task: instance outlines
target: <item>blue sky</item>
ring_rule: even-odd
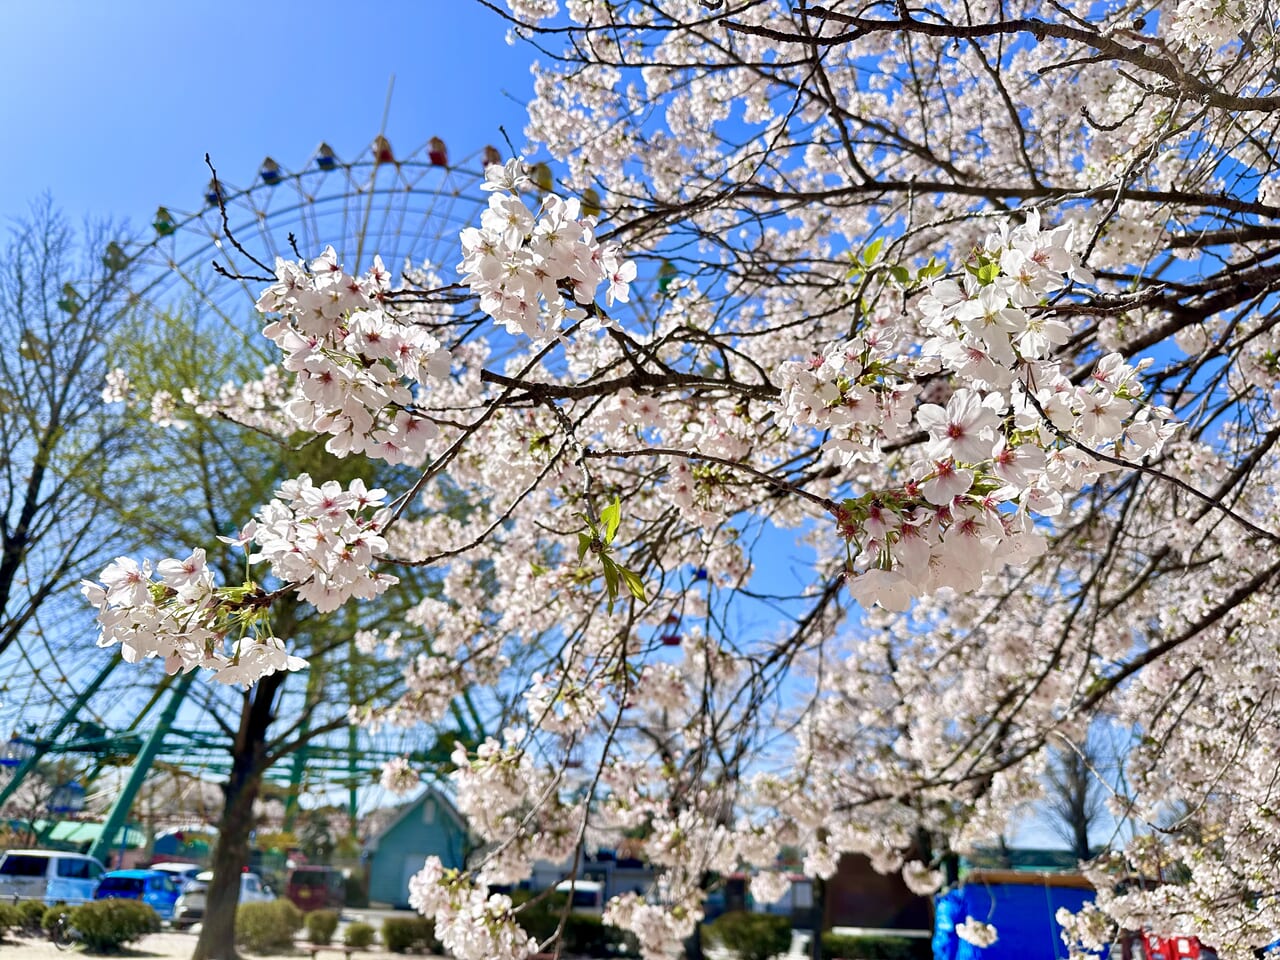
[[[22,216],[30,202],[46,190],[74,221],[84,216],[126,218],[135,226],[146,224],[159,204],[186,211],[198,208],[209,177],[203,159],[207,150],[221,174],[233,183],[248,184],[267,154],[287,167],[301,167],[322,139],[343,157],[363,150],[378,131],[391,74],[396,83],[386,132],[396,150],[410,150],[435,134],[445,139],[455,157],[473,153],[489,141],[502,145],[498,125],[504,123],[517,147],[523,147],[524,105],[532,94],[529,47],[506,45],[504,22],[470,0],[394,0],[368,5],[330,0],[267,4],[233,0],[51,0],[5,4],[5,28],[0,34],[0,124],[8,148],[0,152],[0,218]]]

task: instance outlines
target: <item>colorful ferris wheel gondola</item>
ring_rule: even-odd
[[[280,165],[268,155],[263,161],[259,171],[259,175],[263,183],[269,186],[273,186],[281,182],[282,175]]]
[[[338,163],[338,159],[332,147],[326,142],[322,142],[317,148],[315,156],[315,163],[316,167],[323,171],[330,171],[335,169]]]

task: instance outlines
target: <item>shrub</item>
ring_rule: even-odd
[[[791,942],[791,930],[790,921],[788,917],[742,911],[733,911],[723,915],[705,928],[710,938],[721,946],[737,954],[740,960],[764,960],[788,950]]]
[[[821,935],[821,953],[823,960],[909,960],[917,954],[912,940],[904,937],[882,936],[851,936],[839,935],[828,932]],[[920,943],[927,945],[927,940]]]
[[[614,949],[621,944],[622,932],[613,927],[605,927],[600,917],[592,915],[578,914],[570,914],[566,919],[562,940],[565,952],[592,957],[604,957],[615,951]]]
[[[357,922],[349,925],[345,932],[345,946],[356,948],[367,948],[373,943],[375,932],[374,928],[369,924]]]
[[[63,915],[70,914],[70,908],[65,903],[60,901],[46,908],[43,913],[41,921],[41,928],[46,932],[51,932],[57,923],[59,918]]]
[[[404,953],[410,950],[421,950],[425,952],[439,954],[443,947],[435,937],[433,920],[421,917],[389,917],[384,920],[381,933],[383,946],[389,951],[395,953]]]
[[[296,906],[285,899],[265,902],[247,903],[239,906],[236,913],[235,928],[236,943],[251,951],[263,953],[292,946],[295,934],[303,926],[303,916]]]
[[[414,921],[406,918],[385,918],[381,930],[382,945],[389,951],[395,953],[403,953],[414,947]]]
[[[315,910],[305,916],[305,923],[308,933],[308,938],[311,943],[319,945],[329,945],[339,922],[339,915],[337,911],[329,910]]]
[[[15,904],[7,901],[0,902],[0,938],[6,929],[31,933],[40,932],[43,916],[46,908],[42,901],[34,900],[22,900]]]
[[[20,915],[20,925],[26,932],[37,933],[41,930],[43,918],[47,908],[43,902],[38,900],[24,900],[19,903],[17,908]]]
[[[362,872],[354,871],[344,877],[345,890],[344,901],[348,907],[369,907],[369,902],[366,881]]]
[[[136,900],[114,898],[89,902],[70,909],[68,922],[88,949],[94,951],[113,950],[124,944],[160,930],[160,918],[151,906]],[[43,923],[48,923],[50,913],[46,912]]]
[[[17,929],[23,926],[23,918],[19,907],[6,903],[0,902],[0,939],[4,939],[5,931],[9,929]]]
[[[554,935],[558,929],[567,900],[567,895],[554,892],[532,903],[539,894],[529,891],[516,891],[512,896],[513,905],[518,908],[515,918],[518,925],[532,938],[542,944]]]

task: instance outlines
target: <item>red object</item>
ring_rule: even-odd
[[[437,137],[432,137],[428,142],[428,158],[431,164],[438,166],[447,166],[447,150],[444,141]]]
[[[502,160],[501,155],[497,148],[491,145],[486,145],[483,151],[483,164],[486,168],[491,165],[502,165]]]
[[[1179,935],[1162,938],[1150,934],[1144,933],[1142,937],[1144,960],[1219,960],[1216,950],[1201,943],[1196,937]]]
[[[661,641],[664,646],[679,646],[682,641],[681,635],[677,633],[669,633],[661,636]]]
[[[375,162],[379,164],[395,162],[394,154],[388,140],[384,136],[380,135],[375,138],[373,143],[373,147]]]
[[[345,899],[345,878],[339,870],[323,866],[300,866],[293,869],[289,875],[286,888],[286,898],[304,912],[321,909],[342,909]]]

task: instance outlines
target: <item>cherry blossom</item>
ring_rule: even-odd
[[[996,929],[991,924],[977,920],[972,917],[967,917],[965,921],[956,926],[955,931],[959,938],[979,948],[984,948],[992,945],[999,939]]]
[[[459,263],[349,275],[332,250],[307,263],[280,262],[259,302],[277,358],[255,379],[216,391],[139,393],[137,373],[114,374],[105,391],[172,425],[214,414],[282,438],[319,435],[334,454],[398,467],[391,492],[306,477],[287,482],[227,546],[243,547],[264,583],[217,585],[200,550],[155,564],[123,557],[84,587],[109,646],[238,682],[298,665],[268,627],[270,605],[289,594],[325,611],[394,590],[397,565],[427,570],[439,593],[403,604],[405,624],[356,642],[375,655],[417,629],[433,646],[407,664],[402,697],[352,708],[360,723],[440,723],[462,690],[487,690],[502,729],[454,751],[450,791],[482,843],[459,872],[428,861],[411,892],[455,957],[520,957],[537,950],[496,886],[525,880],[540,859],[572,872],[587,850],[642,835],[654,886],[610,901],[604,920],[635,935],[645,957],[676,957],[701,918],[709,876],[748,871],[763,897],[784,892],[775,857],[783,844],[802,850],[805,875],[826,878],[852,853],[925,894],[954,879],[955,858],[1008,832],[1042,796],[1048,751],[1104,721],[1121,732],[1111,849],[1088,865],[1095,904],[1063,924],[1089,948],[1124,930],[1179,928],[1243,957],[1280,924],[1272,888],[1280,842],[1269,791],[1277,748],[1274,703],[1280,328],[1274,321],[1275,161],[1264,145],[1277,94],[1275,26],[1257,4],[1180,2],[1146,19],[1088,4],[991,10],[948,1],[924,14],[854,5],[653,3],[511,0],[516,32],[543,47],[526,134],[548,159],[536,173],[517,158],[485,170],[486,210],[459,234]],[[957,933],[979,947],[1000,935],[984,918],[967,918]]]

